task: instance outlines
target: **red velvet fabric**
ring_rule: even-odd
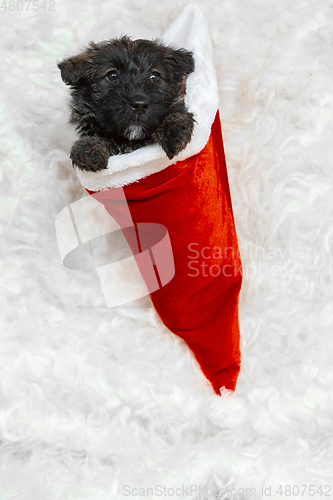
[[[166,227],[170,237],[175,265],[175,275],[171,281],[151,294],[151,299],[160,317],[169,330],[183,339],[193,352],[206,378],[210,381],[215,392],[220,395],[220,388],[235,389],[241,361],[239,344],[238,301],[242,278],[242,272],[229,189],[219,114],[217,113],[207,145],[200,153],[122,188],[125,194],[132,219],[135,224],[146,223],[162,224]],[[108,191],[88,192],[104,205],[109,214],[117,220],[134,254],[139,251],[134,231],[126,230],[116,193],[119,188],[110,188]],[[146,281],[145,270],[138,267]]]

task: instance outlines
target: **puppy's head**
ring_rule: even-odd
[[[87,50],[78,55],[64,60],[58,64],[63,81],[72,88],[72,123],[76,124],[81,132],[85,132],[90,127],[94,127],[102,134],[129,140],[141,140],[150,136],[166,116],[171,105],[180,99],[185,77],[194,71],[194,61],[191,53],[182,49],[174,49],[149,40],[131,40],[128,36],[96,44],[91,42]]]

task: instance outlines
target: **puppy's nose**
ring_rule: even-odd
[[[142,96],[135,96],[135,97],[131,99],[130,104],[132,109],[139,115],[144,114],[147,110],[149,106],[149,100],[146,98]]]

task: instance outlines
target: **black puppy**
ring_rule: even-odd
[[[194,60],[191,53],[183,49],[174,49],[152,41],[140,39],[132,41],[128,36],[96,44],[91,41],[88,48],[79,55],[65,59],[58,64],[62,79],[66,84],[71,86],[71,114],[70,123],[75,124],[80,136],[71,149],[70,157],[74,165],[84,170],[95,171],[106,168],[109,156],[131,152],[148,144],[159,143],[170,160],[190,143],[194,125],[194,116],[185,108],[183,89],[186,76],[194,71]]]

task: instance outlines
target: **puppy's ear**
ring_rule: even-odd
[[[183,77],[188,75],[192,73],[195,68],[195,64],[194,59],[192,53],[184,49],[176,49],[178,50],[171,49],[168,58],[172,61],[174,69],[179,76]]]
[[[65,59],[59,63],[57,65],[61,72],[61,77],[63,81],[66,85],[73,85],[77,84],[79,80],[87,78],[91,75],[93,50],[93,43],[90,43],[91,47],[87,49],[87,50],[76,56]]]

